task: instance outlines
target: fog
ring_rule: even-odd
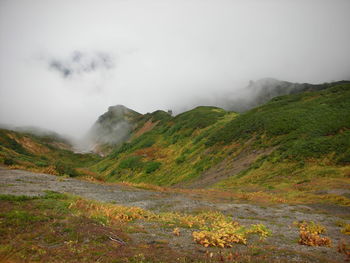
[[[252,80],[271,77],[292,82],[322,83],[350,78],[350,0],[344,0],[150,0],[86,0],[82,1],[60,0],[0,0],[0,123],[21,126],[37,126],[78,137],[86,133],[100,115],[112,105],[122,104],[141,113],[171,109],[176,113],[208,101],[215,104],[223,94],[243,94],[250,96],[249,92],[239,92]]]

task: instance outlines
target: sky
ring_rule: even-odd
[[[208,98],[242,89],[252,80],[268,77],[294,82],[319,83],[350,79],[350,0],[344,0],[55,0],[0,0],[0,123],[22,126],[34,125],[77,137],[82,136],[109,106],[122,104],[141,113],[151,112],[158,109],[180,111]]]

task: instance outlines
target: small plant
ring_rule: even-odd
[[[313,234],[309,232],[301,230],[300,233],[299,238],[300,236],[299,243],[299,244],[303,245],[312,246],[326,246],[330,247],[331,246],[331,242],[330,238],[326,237],[321,237],[317,234]]]
[[[13,159],[9,158],[5,158],[4,160],[4,164],[8,166],[14,165],[15,163]]]
[[[55,165],[55,170],[57,171],[59,175],[67,175],[71,177],[75,177],[79,175],[78,174],[76,170],[70,165],[62,162],[61,161],[57,161]]]
[[[184,155],[182,155],[176,159],[175,160],[176,164],[180,164],[184,162],[185,162],[186,158],[186,156]]]
[[[297,225],[299,228],[300,229],[309,232],[313,234],[322,234],[326,232],[326,228],[320,224],[318,224],[312,221],[308,222],[304,221],[297,223]]]
[[[119,168],[124,169],[130,169],[134,170],[143,166],[142,159],[142,157],[140,156],[130,156],[120,162],[119,167]]]
[[[178,228],[173,228],[175,229],[171,232],[176,236],[180,236],[180,229]]]
[[[240,226],[237,222],[233,221],[229,222],[225,221],[218,221],[212,224],[211,229],[198,232],[193,232],[194,241],[206,247],[210,246],[223,248],[226,247],[233,247],[233,245],[238,243],[245,244],[247,243],[247,239],[250,234],[259,234],[262,240],[271,234],[269,230],[265,226],[261,224],[253,225],[249,228],[244,227]]]
[[[97,202],[89,201],[82,199],[76,199],[68,207],[74,210],[78,213],[82,213],[86,216],[93,218],[104,216],[105,222],[116,223],[126,223],[136,219],[162,223],[172,227],[176,226],[190,228],[195,228],[200,230],[192,233],[195,242],[200,244],[206,247],[211,246],[224,248],[225,247],[231,247],[235,244],[239,243],[246,244],[248,236],[256,233],[262,239],[270,235],[270,231],[262,224],[252,225],[249,227],[242,226],[228,217],[218,212],[207,212],[194,215],[183,214],[171,212],[157,214],[151,211],[135,207],[128,207],[119,205],[103,204]],[[176,236],[180,236],[180,229],[177,227],[171,232]]]
[[[344,239],[343,241],[342,239],[338,244],[337,251],[340,253],[345,254],[346,258],[345,261],[350,261],[350,245],[345,243]]]
[[[341,231],[343,234],[350,235],[350,224],[344,224],[342,230]]]
[[[314,223],[313,221],[309,222],[308,222],[302,221],[304,222],[298,223],[299,231],[299,244],[303,245],[312,246],[326,246],[330,247],[331,245],[331,241],[329,237],[321,237],[320,234],[325,232],[326,231],[325,227],[319,224]]]
[[[152,173],[160,168],[161,164],[160,162],[148,162],[147,164],[146,162],[145,171],[148,174]]]

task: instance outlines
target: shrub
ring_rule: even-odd
[[[317,224],[311,221],[312,222],[302,222],[298,224],[299,230],[300,230],[299,235],[299,244],[303,245],[312,246],[331,246],[331,242],[330,238],[326,237],[322,237],[319,235],[323,233],[326,231],[325,227],[319,224]]]
[[[152,173],[160,168],[161,164],[160,162],[147,162],[145,167],[145,171],[147,174]]]
[[[34,161],[34,164],[39,167],[45,167],[49,166],[48,162],[46,161],[42,161],[38,160],[40,161]]]
[[[70,165],[66,163],[64,163],[60,161],[58,161],[57,163],[56,161],[55,167],[56,171],[60,174],[58,175],[67,175],[71,177],[75,177],[79,175],[75,169]]]
[[[8,166],[14,165],[15,163],[13,159],[9,158],[5,158],[4,160],[4,164]]]
[[[124,169],[130,169],[134,170],[142,167],[143,165],[142,161],[142,157],[140,156],[130,156],[120,162],[119,164],[119,168]]]
[[[109,155],[110,158],[117,158],[120,153],[126,152],[132,148],[132,145],[131,144],[126,142],[127,143],[124,143],[116,150]]]
[[[176,121],[178,126],[181,126],[177,129],[182,129],[187,128],[191,130],[197,129],[198,128],[200,129],[205,128],[215,123],[216,122],[226,114],[226,112],[222,109],[215,107],[211,107],[201,106],[191,110],[180,114],[174,118],[174,121]]]
[[[300,233],[299,238],[300,236],[299,243],[299,244],[303,245],[312,246],[326,246],[330,247],[331,246],[331,242],[330,238],[326,237],[321,237],[317,234],[314,234],[307,231],[301,230]]]
[[[175,160],[176,164],[180,164],[184,162],[186,159],[186,155],[182,155],[180,156],[176,159]]]
[[[139,149],[146,148],[153,146],[154,142],[155,144],[155,139],[152,137],[147,137],[142,141],[141,141],[137,148]]]
[[[15,201],[19,202],[20,201],[24,201],[36,199],[39,197],[35,196],[30,196],[20,195],[20,196],[4,194],[0,194],[0,200],[5,201]]]
[[[328,154],[334,153],[334,159],[340,164],[346,164],[350,162],[350,154],[347,152],[350,146],[350,133],[349,129],[350,117],[348,113],[350,109],[350,84],[338,86],[317,92],[296,94],[276,98],[265,104],[259,107],[246,112],[240,115],[235,119],[229,122],[215,132],[210,135],[205,143],[206,146],[212,146],[216,144],[229,144],[237,140],[237,142],[251,138],[258,138],[263,135],[267,144],[271,145],[280,145],[279,149],[283,154],[283,158],[290,158],[296,160],[302,160],[306,158],[318,158]]]
[[[345,262],[346,262],[350,261],[350,245],[343,240],[341,240],[338,244],[337,251],[340,253],[345,254],[346,258],[345,257]]]
[[[343,234],[350,235],[350,224],[344,224],[342,230],[341,231]]]
[[[349,150],[347,151],[343,154],[343,155],[338,158],[337,162],[338,164],[345,165],[350,164],[350,150]]]

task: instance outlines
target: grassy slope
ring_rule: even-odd
[[[110,181],[120,181],[143,182],[161,185],[170,185],[193,182],[209,169],[218,166],[221,161],[235,157],[249,144],[248,151],[252,152],[264,149],[275,149],[272,153],[257,160],[247,168],[216,185],[221,188],[250,188],[261,190],[275,190],[293,187],[297,189],[321,189],[326,184],[336,188],[348,183],[350,155],[350,84],[343,84],[320,91],[276,97],[268,103],[240,115],[213,107],[199,107],[170,119],[164,119],[151,130],[125,144],[119,149],[94,166],[95,171],[100,173]]]
[[[348,189],[350,170],[350,114],[350,84],[344,84],[322,91],[279,97],[262,106],[243,114],[234,121],[229,123],[214,136],[209,137],[207,145],[227,145],[235,141],[243,141],[253,137],[257,148],[276,146],[277,150],[267,157],[258,161],[250,168],[220,183],[219,186],[226,188],[238,188],[242,185],[259,185],[271,189],[286,189],[292,186],[297,189],[322,189],[325,185],[336,188],[342,186]]]
[[[44,138],[26,134],[4,130],[0,130],[0,162],[12,165],[16,167],[56,174],[66,174],[77,175],[76,171],[84,173],[82,169],[75,169],[89,166],[102,179],[109,181],[127,181],[135,183],[147,183],[166,186],[174,185],[186,186],[205,179],[211,174],[214,179],[208,181],[206,187],[214,186],[225,189],[283,191],[292,189],[306,191],[326,188],[349,188],[350,162],[350,90],[350,84],[341,84],[324,90],[278,97],[263,105],[240,115],[214,107],[199,107],[174,117],[160,111],[139,116],[130,140],[103,159],[90,155],[75,154],[67,150],[57,148],[57,142],[52,138]],[[237,169],[237,159],[245,161],[248,157],[252,160],[243,164],[241,169]],[[265,151],[265,155],[253,154]],[[216,177],[220,173],[226,175]]]
[[[49,136],[42,137],[26,133],[22,133],[4,129],[0,129],[0,163],[13,168],[18,168],[47,173],[74,176],[89,173],[87,170],[85,172],[82,168],[86,167],[100,160],[98,156],[90,154],[77,154],[68,149],[71,147],[65,142]]]
[[[169,185],[192,180],[199,176],[202,172],[222,159],[221,150],[214,150],[211,155],[206,149],[204,138],[210,134],[212,130],[228,122],[238,115],[235,113],[230,113],[215,107],[197,107],[197,108],[179,115],[174,118],[170,118],[165,116],[158,116],[157,112],[147,117],[158,124],[151,131],[147,132],[125,144],[94,167],[95,171],[101,173],[111,181],[121,181],[144,182],[162,185]]]

